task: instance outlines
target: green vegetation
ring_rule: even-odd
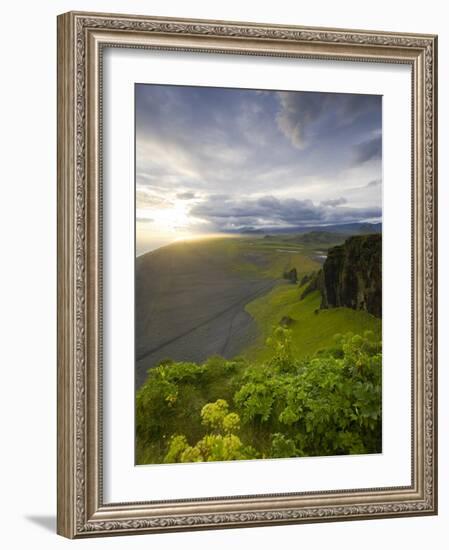
[[[291,242],[288,238],[281,236],[267,239],[257,236],[250,237],[234,237],[206,239],[198,242],[182,243],[182,246],[191,246],[194,252],[207,256],[208,261],[221,264],[225,269],[229,269],[242,275],[276,279],[282,277],[283,272],[295,269],[304,274],[319,269],[320,265],[314,258],[315,254],[313,247]]]
[[[311,292],[304,299],[300,299],[304,287],[294,286],[290,284],[279,284],[268,293],[247,304],[245,309],[256,321],[260,335],[259,340],[243,354],[251,360],[268,360],[272,354],[272,350],[263,344],[272,334],[273,328],[281,323],[282,319],[287,317],[291,319],[288,327],[291,331],[293,355],[297,358],[309,357],[318,351],[332,345],[333,338],[336,333],[352,332],[356,334],[362,334],[367,330],[371,330],[380,340],[381,334],[381,320],[364,311],[347,308],[339,308],[320,310],[321,296],[318,291]]]
[[[228,403],[222,398],[213,403],[208,403],[201,409],[201,417],[202,423],[207,429],[213,432],[206,435],[193,447],[188,444],[187,439],[184,435],[176,435],[171,438],[169,448],[164,460],[166,463],[183,462],[238,460],[249,459],[257,456],[256,451],[249,447],[245,447],[241,440],[236,434],[240,428],[240,417],[234,412],[228,413]]]
[[[336,307],[322,310],[324,269],[317,260],[327,249],[347,238],[337,234],[317,232],[309,234],[221,238],[171,245],[171,250],[179,249],[179,261],[193,258],[207,276],[203,281],[194,270],[195,290],[212,278],[216,284],[221,273],[232,273],[231,280],[245,280],[252,290],[263,279],[272,279],[263,286],[275,285],[271,290],[246,304],[245,309],[257,326],[257,336],[247,340],[240,356],[227,360],[216,355],[203,362],[176,362],[168,359],[148,370],[148,377],[136,394],[136,458],[138,464],[234,460],[372,453],[381,452],[381,376],[382,370],[381,319],[369,313],[366,308]],[[368,297],[370,276],[362,266],[357,273],[357,253],[351,252],[350,259],[344,265],[362,281]],[[346,249],[344,245],[333,248],[329,255]],[[335,275],[335,286],[340,285],[340,277]],[[368,242],[368,237],[351,242]],[[186,261],[181,276],[186,278]]]
[[[368,330],[363,336],[351,334],[335,336],[332,346],[306,360],[296,358],[292,350],[292,336],[291,331],[277,327],[270,341],[273,352],[271,359],[258,365],[244,360],[228,361],[216,357],[201,365],[186,363],[166,363],[150,371],[146,382],[138,392],[136,408],[137,440],[137,460],[139,464],[149,463],[205,461],[368,453],[381,452],[381,367],[382,363],[381,342]]]
[[[138,464],[163,462],[170,437],[174,434],[188,434],[191,439],[198,440],[206,433],[200,420],[202,408],[208,403],[223,399],[230,401],[238,388],[238,380],[245,366],[243,360],[227,361],[220,357],[213,357],[201,365],[190,363],[177,363],[170,361],[163,362],[160,366],[149,370],[147,380],[136,394],[136,455]]]

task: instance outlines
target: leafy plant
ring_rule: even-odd
[[[245,446],[237,435],[240,425],[240,418],[235,412],[228,412],[228,403],[224,400],[220,399],[213,403],[209,403],[204,406],[201,412],[202,423],[213,431],[207,434],[194,445],[190,446],[185,435],[176,435],[172,437],[164,462],[168,463],[173,462],[222,461],[257,458],[256,450]]]
[[[241,360],[227,361],[221,358],[214,358],[202,365],[172,362],[153,369],[137,395],[136,415],[138,463],[205,461],[369,453],[381,452],[381,413],[382,357],[381,341],[372,333],[335,335],[332,345],[318,352],[311,359],[295,359],[291,347],[291,330],[276,326],[269,343],[273,350],[271,358],[262,363],[251,363]]]

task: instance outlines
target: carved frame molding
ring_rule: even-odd
[[[436,360],[437,287],[436,174],[437,36],[280,26],[214,21],[200,21],[134,16],[69,12],[58,17],[58,533],[71,538],[99,535],[264,525],[433,514],[437,513]],[[312,493],[234,497],[157,502],[104,504],[102,498],[102,413],[101,409],[102,259],[101,255],[102,219],[101,99],[102,83],[102,52],[104,47],[150,48],[227,54],[302,57],[363,62],[406,63],[412,67],[413,249],[412,254],[413,300],[412,477],[412,486]]]

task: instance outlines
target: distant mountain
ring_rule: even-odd
[[[236,231],[236,233],[247,234],[259,234],[264,233],[269,236],[274,235],[278,236],[282,234],[288,235],[293,234],[298,234],[314,232],[338,233],[346,235],[368,234],[381,233],[382,229],[382,223],[355,222],[351,223],[316,226],[302,226],[300,225],[286,228],[270,227],[263,229],[251,227],[246,227]]]
[[[331,232],[327,231],[311,231],[306,233],[296,234],[292,236],[288,236],[283,239],[286,242],[309,244],[312,244],[316,246],[321,245],[338,244],[344,241],[348,236],[348,234],[344,233]]]
[[[256,228],[251,226],[247,226],[239,229],[236,233],[249,234],[264,234],[265,232],[266,231],[260,228]]]

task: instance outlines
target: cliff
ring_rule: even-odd
[[[319,290],[322,297],[321,308],[346,307],[365,310],[378,318],[382,316],[382,243],[380,234],[354,236],[349,238],[341,245],[330,248],[322,269],[313,276],[300,297],[303,298],[312,291]]]
[[[363,309],[380,318],[382,314],[382,243],[380,234],[373,235],[355,236],[348,238],[343,245],[337,246],[328,250],[328,255],[323,266],[322,307],[349,307],[355,309]]]

